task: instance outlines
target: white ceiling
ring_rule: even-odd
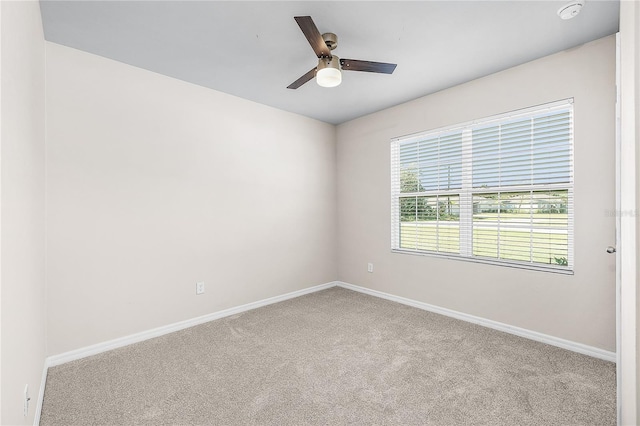
[[[274,107],[336,124],[612,34],[618,31],[619,2],[588,0],[580,15],[564,22],[556,14],[557,9],[568,1],[412,1],[408,2],[316,1],[232,1],[57,1],[41,0],[41,7],[46,40],[89,52]],[[340,42],[334,53],[342,58],[398,63],[393,75],[344,71],[342,84],[334,88],[321,88],[312,80],[295,91],[286,87],[317,64],[316,56],[292,17],[311,15],[320,32],[335,32]]]

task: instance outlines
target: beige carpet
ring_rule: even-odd
[[[209,323],[49,369],[41,425],[131,425],[140,424],[213,425],[329,425],[354,424],[403,425],[612,425],[616,424],[615,365],[610,363],[500,332],[340,288],[333,288]]]

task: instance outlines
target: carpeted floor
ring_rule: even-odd
[[[40,425],[124,425],[147,424],[208,425],[329,425],[354,424],[401,425],[612,425],[616,424],[615,365],[610,363],[486,328],[340,288],[333,288],[212,322],[49,369]]]

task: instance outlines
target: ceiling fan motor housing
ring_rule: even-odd
[[[337,47],[338,43],[338,38],[336,34],[332,33],[325,33],[321,35],[326,45],[330,50],[334,50]]]
[[[319,58],[317,69],[318,72],[322,69],[327,68],[332,68],[340,70],[341,69],[340,64],[340,59],[336,55],[332,55],[334,56],[328,57]]]

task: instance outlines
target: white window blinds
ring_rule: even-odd
[[[392,249],[396,251],[440,254],[547,269],[571,271],[573,264],[573,110],[571,100],[550,104],[393,140],[391,146],[392,194]]]

